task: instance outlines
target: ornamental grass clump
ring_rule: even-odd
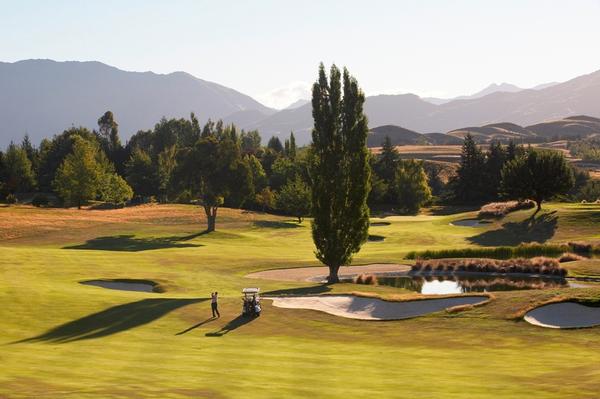
[[[478,214],[479,218],[493,217],[497,218],[502,217],[512,212],[524,209],[530,209],[535,207],[535,203],[529,199],[525,201],[518,201],[496,202],[487,204],[482,206]]]
[[[510,273],[537,274],[556,275],[561,276],[566,275],[566,270],[561,268],[558,260],[553,258],[545,257],[536,257],[532,258],[516,258],[504,260],[491,259],[486,258],[452,259],[420,260],[410,269],[414,273],[422,273],[427,274],[434,273],[494,273],[505,274]]]

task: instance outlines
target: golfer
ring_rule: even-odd
[[[211,293],[211,302],[212,316],[213,318],[218,317],[220,317],[220,314],[218,308],[218,292],[213,292],[215,293]]]

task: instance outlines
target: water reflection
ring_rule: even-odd
[[[494,276],[383,276],[377,276],[376,281],[377,284],[401,288],[425,294],[453,294],[477,292],[505,291],[538,289],[561,288],[569,287],[569,283],[564,279],[534,277]]]

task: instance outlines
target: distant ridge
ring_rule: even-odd
[[[241,122],[252,122],[276,112],[248,96],[227,87],[197,78],[184,72],[176,72],[164,75],[150,72],[127,72],[99,62],[58,62],[50,60],[26,60],[13,63],[0,63],[0,144],[6,145],[10,140],[20,141],[25,133],[29,134],[33,142],[38,142],[43,138],[59,133],[73,125],[95,128],[97,119],[107,110],[112,110],[120,126],[121,135],[126,139],[136,131],[153,127],[163,117],[188,117],[193,111],[200,121],[223,118],[239,112]],[[251,119],[248,113],[254,115]]]
[[[486,125],[479,127],[468,127],[454,130],[447,133],[434,133],[422,134],[400,127],[392,125],[386,125],[375,128],[370,131],[367,143],[369,147],[380,147],[386,135],[390,137],[393,145],[457,145],[462,144],[464,137],[469,133],[476,142],[483,144],[497,141],[505,143],[512,140],[518,143],[531,143],[570,139],[582,139],[600,136],[600,118],[585,116],[568,117],[553,121],[545,122],[524,127],[511,123],[498,123]]]

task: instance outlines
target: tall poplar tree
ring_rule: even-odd
[[[312,234],[316,248],[315,255],[323,263],[329,267],[328,283],[339,282],[338,273],[340,266],[350,263],[354,253],[358,252],[368,236],[369,214],[367,199],[370,189],[370,169],[366,144],[368,130],[367,119],[363,112],[364,94],[356,81],[345,68],[342,77],[338,68],[333,64],[328,80],[323,64],[319,68],[319,76],[312,89],[312,105],[314,124],[312,139],[310,174],[312,182],[312,207],[313,211]]]

